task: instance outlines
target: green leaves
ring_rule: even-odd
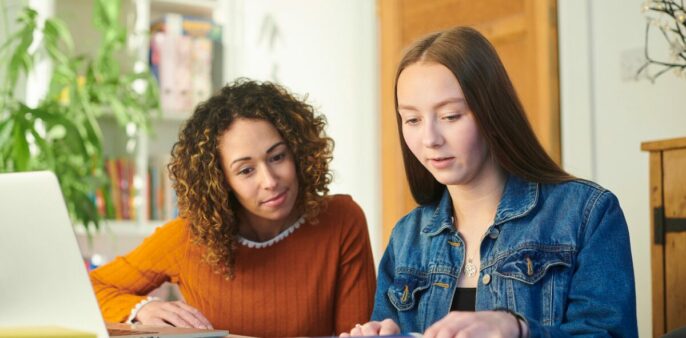
[[[27,9],[22,12],[18,18],[18,23],[21,28],[11,35],[9,39],[0,48],[0,56],[4,56],[9,53],[9,61],[7,64],[7,74],[5,87],[9,88],[13,88],[17,81],[20,73],[27,73],[32,67],[33,56],[29,49],[33,42],[34,32],[36,29],[36,22],[37,12],[31,9]]]
[[[159,97],[154,79],[149,71],[130,73],[122,70],[114,55],[125,46],[127,32],[119,22],[120,1],[96,0],[94,5],[93,22],[96,29],[101,32],[101,43],[94,59],[73,54],[74,42],[66,25],[55,17],[39,23],[37,12],[27,7],[18,17],[15,31],[0,47],[0,67],[4,67],[5,78],[0,84],[0,172],[36,170],[51,170],[57,175],[72,218],[89,229],[91,225],[99,227],[100,217],[94,200],[98,190],[102,195],[106,208],[111,211],[113,203],[109,191],[111,184],[105,170],[102,133],[98,118],[104,114],[113,114],[121,128],[132,122],[141,130],[149,130],[151,114],[159,110]],[[47,94],[35,107],[28,107],[14,91],[42,57],[52,62],[52,72]],[[133,81],[142,81],[145,89],[142,93],[133,90]]]
[[[21,111],[16,115],[20,116],[15,120],[13,131],[12,129],[12,137],[11,141],[13,145],[12,150],[10,154],[14,161],[14,167],[16,171],[25,171],[29,169],[29,161],[30,155],[28,142],[26,138],[27,127],[29,127],[28,122],[24,119]]]
[[[44,45],[51,58],[57,61],[58,64],[68,63],[68,59],[67,54],[71,54],[74,47],[72,38],[68,30],[61,20],[54,18],[45,21],[43,33]],[[67,52],[65,55],[60,48],[60,43],[62,43]]]
[[[96,0],[94,3],[93,22],[95,27],[101,30],[111,32],[113,27],[118,28],[118,21],[120,10],[120,1]]]

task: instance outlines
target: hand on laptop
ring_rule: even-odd
[[[348,333],[341,333],[340,337],[363,336],[371,336],[392,335],[399,334],[400,330],[399,326],[391,319],[386,319],[382,321],[371,321],[366,323],[362,325],[358,324]]]
[[[198,310],[182,301],[165,302],[163,301],[151,301],[140,308],[136,316],[135,320],[145,325],[154,325],[169,326],[206,329],[212,329],[212,326],[207,318]]]

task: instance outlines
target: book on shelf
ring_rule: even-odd
[[[154,157],[149,161],[148,176],[149,188],[148,205],[150,218],[154,220],[167,220],[172,219],[178,216],[177,198],[168,172],[167,165],[170,159],[166,156],[164,157]]]
[[[154,22],[151,26],[150,52],[149,59],[151,70],[156,77],[160,87],[161,105],[164,116],[174,118],[187,118],[197,104],[209,98],[212,91],[222,84],[217,80],[222,74],[221,62],[214,61],[215,57],[222,61],[221,34],[221,28],[210,20],[183,16],[176,14],[165,14],[162,18]]]
[[[152,22],[150,28],[151,32],[167,32],[172,31],[177,34],[198,37],[205,37],[214,40],[221,40],[221,27],[211,20],[211,19],[193,16],[188,16],[175,13],[167,13]]]
[[[110,158],[106,160],[106,169],[111,182],[110,188],[113,204],[112,212],[106,212],[106,209],[99,209],[101,216],[115,220],[135,220],[138,212],[137,200],[140,187],[136,187],[134,183],[136,179],[136,163],[132,159],[123,158]],[[146,184],[147,196],[139,196],[147,199],[148,211],[149,220],[167,220],[175,218],[178,214],[178,209],[176,205],[176,197],[166,166],[168,159],[151,158],[145,177],[140,177],[139,182]]]
[[[191,60],[192,60],[190,64],[192,77],[191,88],[191,99],[189,111],[192,111],[194,106],[203,101],[209,98],[212,92],[212,50],[213,46],[211,41],[206,38],[196,38],[191,41],[192,47]]]
[[[117,159],[106,159],[106,168],[110,181],[110,194],[113,208],[112,213],[108,213],[104,216],[108,218],[115,219],[122,219],[121,204],[121,192],[119,180],[120,175],[119,170],[120,166],[117,165]]]
[[[119,220],[130,220],[135,218],[135,189],[133,182],[135,171],[135,163],[127,158],[110,158],[106,160],[106,167],[107,173],[110,179],[110,193],[113,203],[113,213],[102,215],[108,218]]]

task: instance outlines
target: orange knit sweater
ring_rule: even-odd
[[[280,336],[324,336],[350,330],[356,324],[368,321],[371,313],[375,288],[375,278],[372,256],[364,214],[358,205],[348,196],[338,195],[329,198],[328,207],[323,210],[316,225],[305,223],[284,239],[271,246],[263,248],[249,248],[240,244],[236,251],[235,279],[227,279],[213,272],[213,268],[202,261],[203,247],[191,244],[189,228],[184,220],[177,219],[159,228],[135,250],[91,272],[91,279],[106,322],[120,322],[126,320],[135,305],[144,299],[145,295],[166,281],[176,283],[187,303],[201,311],[217,329],[225,329],[234,334],[263,337]]]

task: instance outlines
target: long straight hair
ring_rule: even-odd
[[[402,129],[402,123],[398,110],[397,84],[399,76],[404,69],[417,62],[434,62],[445,66],[451,71],[461,86],[468,106],[474,115],[480,133],[485,140],[491,155],[502,169],[508,173],[528,181],[543,183],[558,183],[575,179],[556,164],[545,151],[536,137],[507,73],[495,49],[485,37],[473,28],[465,27],[456,27],[448,30],[431,34],[414,43],[406,52],[397,69],[395,80],[395,105],[398,130],[406,174],[413,197],[418,204],[434,203],[441,198],[445,186],[437,181],[412,153],[405,142]]]

